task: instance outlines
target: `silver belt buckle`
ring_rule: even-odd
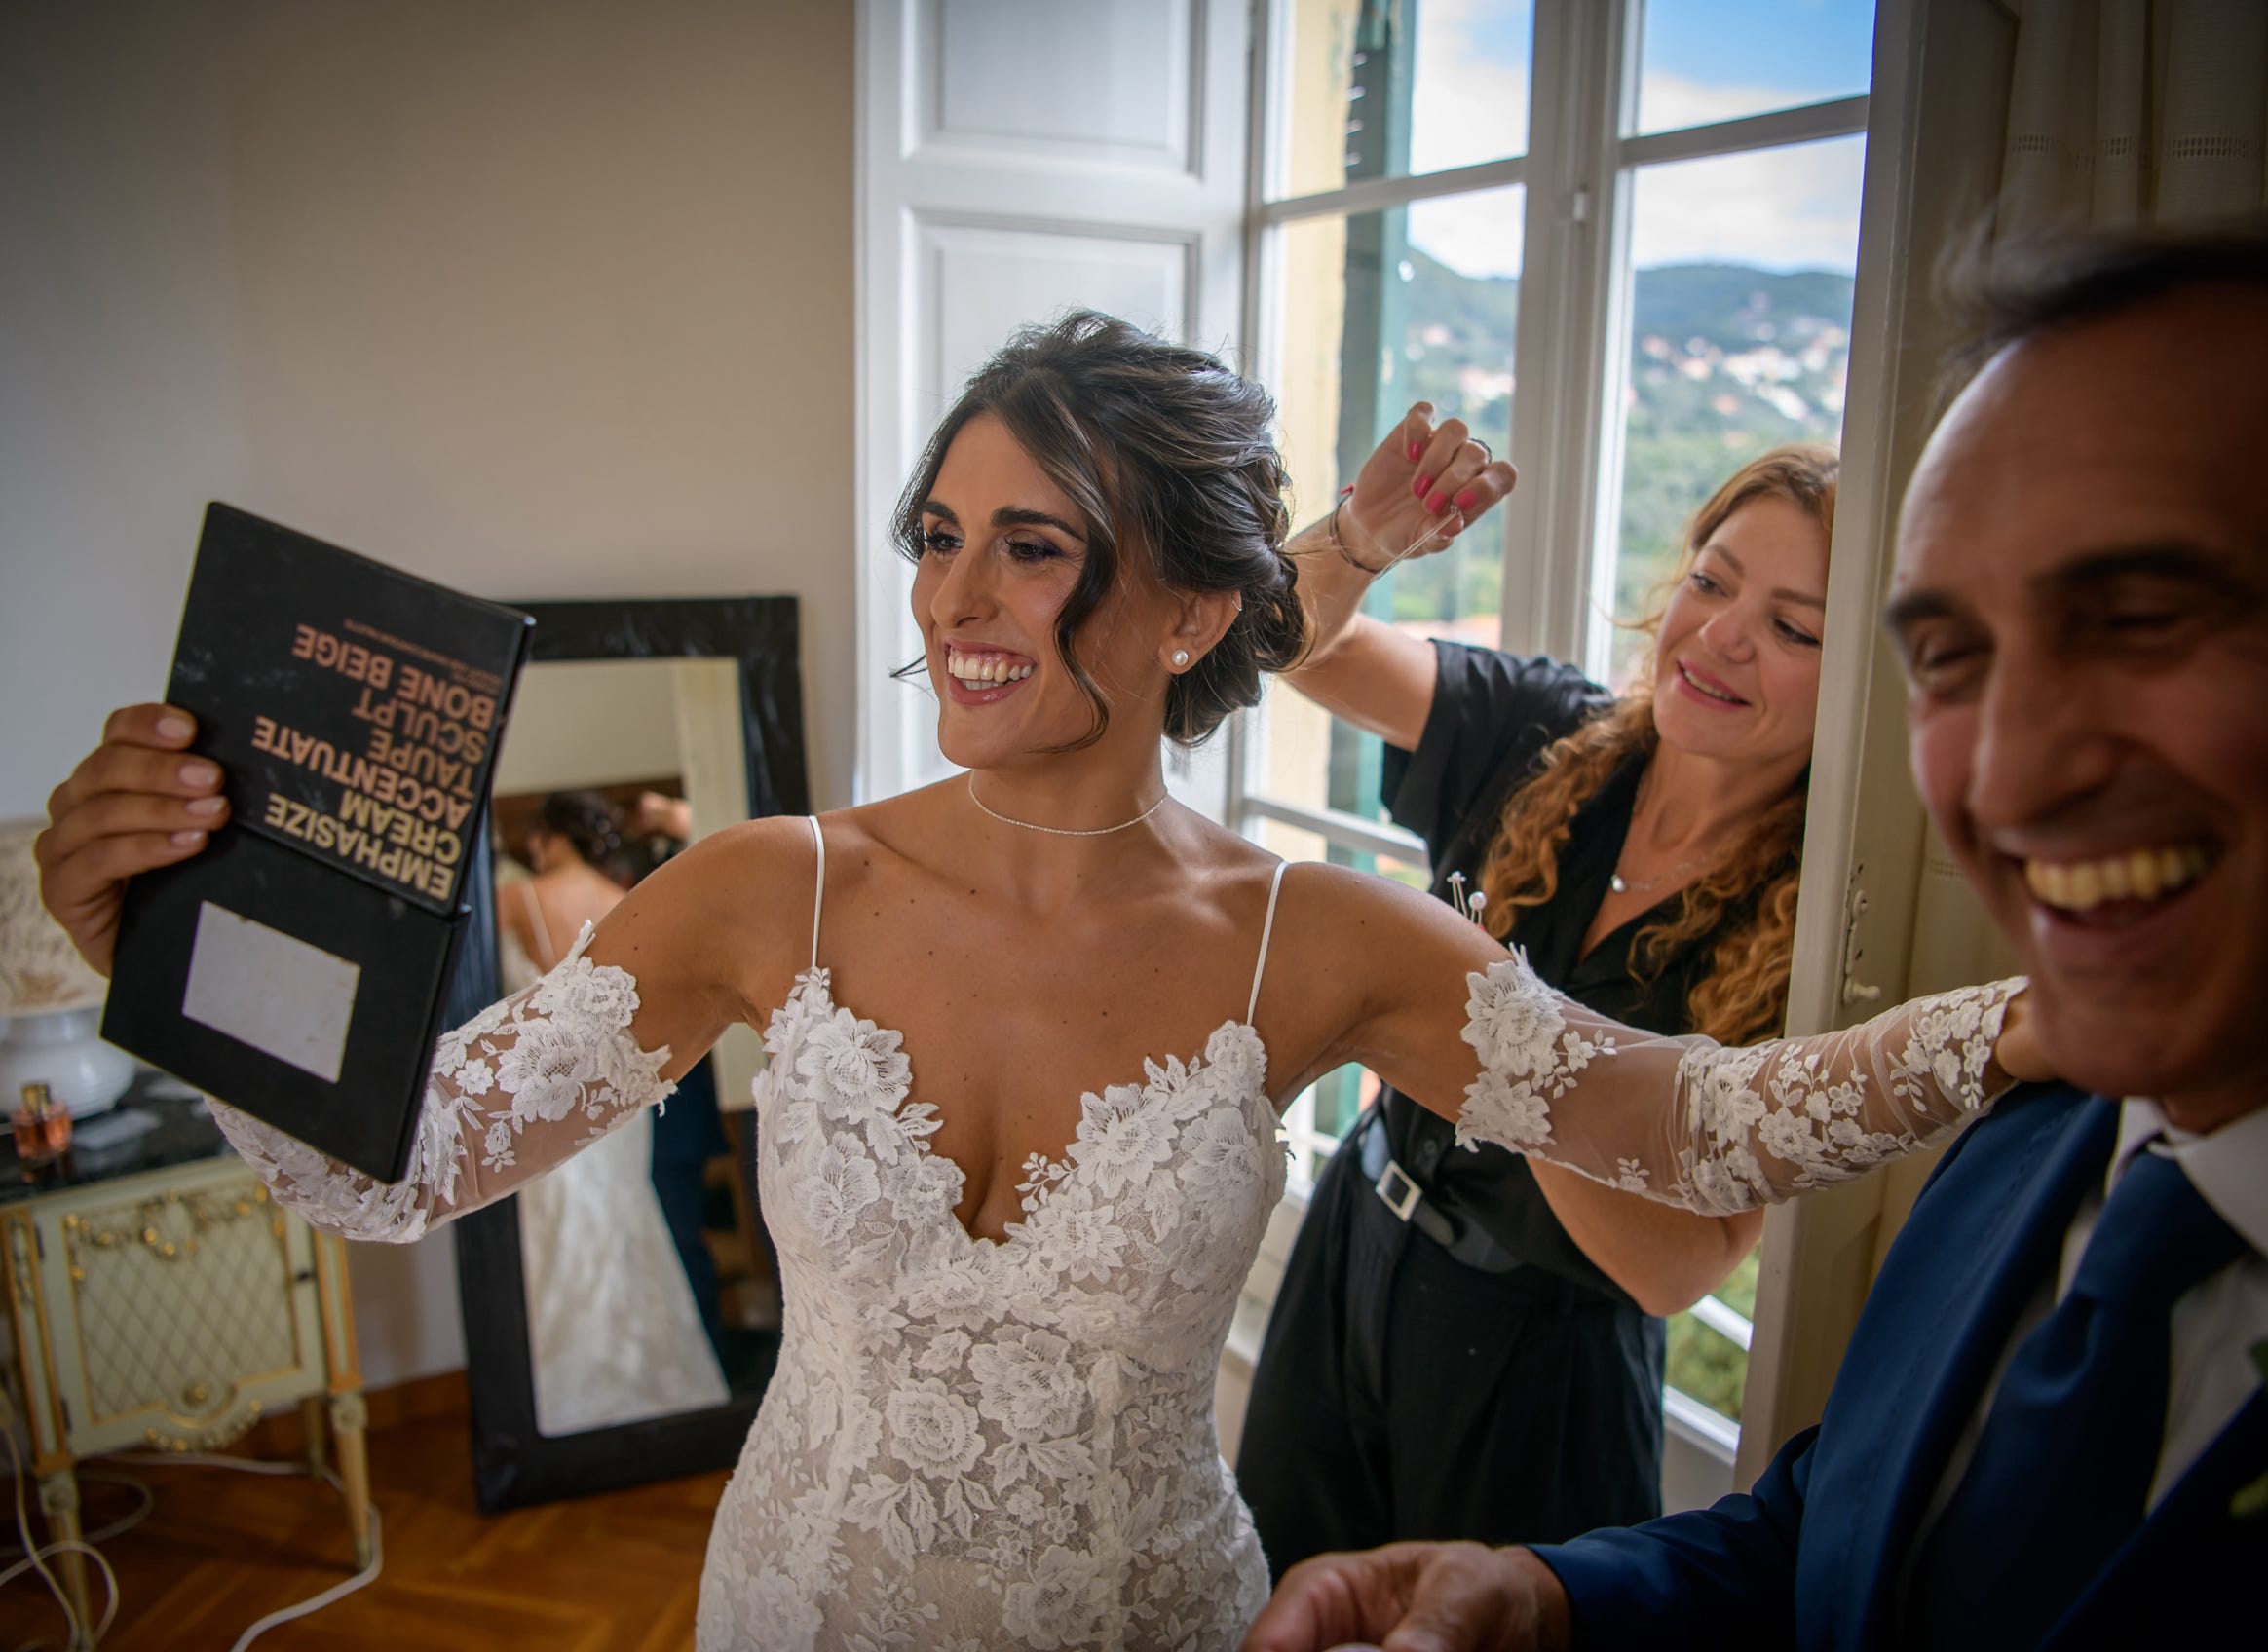
[[[1379,1198],[1397,1219],[1406,1223],[1422,1196],[1422,1189],[1396,1161],[1390,1158],[1374,1184],[1374,1190]]]

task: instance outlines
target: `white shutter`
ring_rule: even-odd
[[[920,653],[908,607],[910,568],[888,544],[891,510],[927,435],[965,379],[1017,326],[1077,306],[1105,310],[1160,334],[1239,357],[1251,13],[1244,0],[859,0],[859,406],[858,411],[859,797],[886,797],[948,772],[934,745],[934,708],[921,686],[891,684],[887,673]]]
[[[1994,0],[1879,0],[1876,27],[1846,417],[1789,1019],[1791,1033],[1852,1025],[1910,995],[2009,974],[2009,957],[1962,877],[1933,839],[1909,775],[1905,688],[1899,662],[1877,622],[1892,569],[1899,505],[1928,433],[1938,365],[1948,338],[1932,286],[1941,256],[1996,194],[2016,20]],[[1787,1438],[1817,1420],[1881,1257],[1929,1167],[1920,1161],[1774,1208],[1765,1228],[1736,1483],[1749,1485]]]

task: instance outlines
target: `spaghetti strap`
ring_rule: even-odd
[[[1280,886],[1288,862],[1279,861],[1272,876],[1269,896],[1245,1020],[1246,1025],[1252,1024],[1264,974]]]
[[[538,897],[534,890],[532,878],[519,882],[525,908],[530,921],[532,938],[536,941],[540,956],[534,960],[541,970],[548,973],[558,960]]]
[[[811,827],[816,852],[816,863],[813,924],[811,967],[815,970],[818,966],[818,947],[821,913],[823,903],[825,865],[825,849],[823,837],[816,816],[807,817]]]

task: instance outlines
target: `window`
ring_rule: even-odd
[[[1637,616],[1676,551],[1684,521],[1725,475],[1767,445],[1839,434],[1873,24],[1872,0],[1274,0],[1266,29],[1262,177],[1249,260],[1257,369],[1281,401],[1283,447],[1304,520],[1319,514],[1414,399],[1463,419],[1523,473],[1516,499],[1444,554],[1401,567],[1371,591],[1372,612],[1415,633],[1577,658],[1599,680],[1624,681],[1636,654],[1612,618]],[[1346,863],[1427,886],[1424,847],[1383,816],[1380,745],[1281,689],[1244,722],[1231,759],[1230,801],[1237,824],[1278,854]],[[1754,1258],[1722,1294],[1673,1327],[1673,1383],[1737,1419]],[[1326,1076],[1289,1111],[1298,1178],[1313,1174],[1376,1086],[1350,1068]]]

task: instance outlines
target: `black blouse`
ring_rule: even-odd
[[[1511,794],[1534,771],[1545,749],[1609,705],[1611,695],[1569,664],[1437,641],[1437,680],[1431,709],[1416,752],[1386,747],[1381,791],[1393,819],[1425,840],[1437,896],[1448,900],[1454,872],[1474,889]],[[1716,934],[1700,936],[1671,957],[1657,975],[1642,985],[1630,972],[1632,943],[1680,893],[1613,929],[1586,957],[1581,942],[1606,896],[1631,822],[1644,759],[1632,758],[1579,808],[1561,857],[1557,891],[1549,903],[1522,909],[1511,936],[1545,982],[1594,1010],[1632,1026],[1671,1034],[1686,1032],[1686,998],[1706,968]],[[1621,1303],[1636,1304],[1570,1240],[1548,1207],[1524,1158],[1498,1146],[1456,1149],[1454,1125],[1389,1087],[1382,1108],[1394,1158],[1462,1219],[1477,1222],[1516,1257]]]

